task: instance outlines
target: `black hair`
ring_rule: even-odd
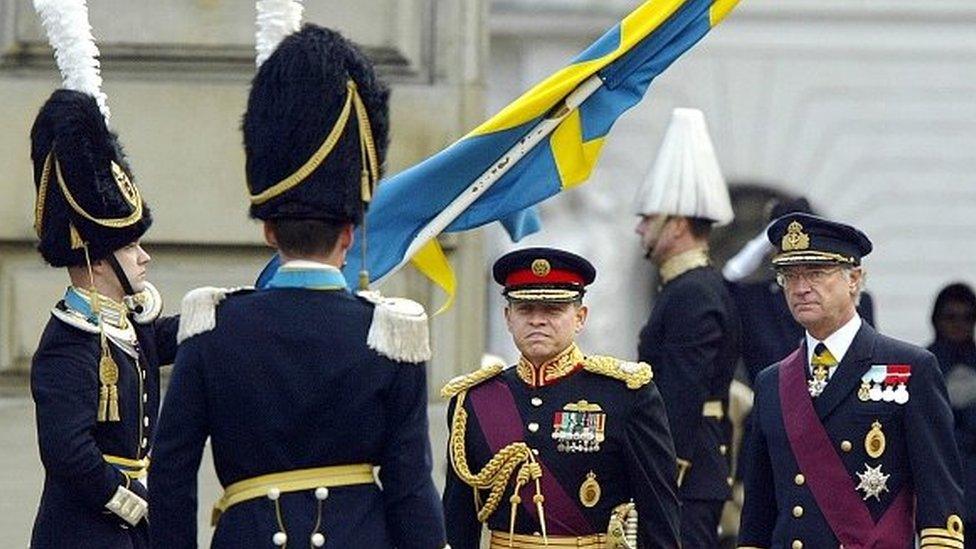
[[[285,255],[292,257],[303,257],[328,254],[334,249],[341,233],[346,224],[314,219],[274,219],[267,222],[274,236],[279,250]]]

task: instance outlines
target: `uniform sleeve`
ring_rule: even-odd
[[[197,547],[197,476],[208,431],[208,419],[203,371],[203,359],[198,347],[199,337],[186,341],[177,354],[170,384],[160,415],[149,476],[150,494],[150,534],[154,546],[171,548]]]
[[[653,383],[639,390],[627,424],[625,456],[627,474],[632,490],[632,496],[637,507],[639,526],[638,542],[640,548],[679,548],[680,529],[679,524],[679,504],[676,485],[675,456],[663,400]]]
[[[432,461],[427,413],[426,364],[396,364],[398,369],[387,406],[389,425],[379,476],[382,483],[385,511],[389,530],[396,546],[405,549],[411,548],[426,549],[443,547],[446,539],[442,511],[432,479]]]
[[[175,360],[177,349],[177,334],[180,316],[175,314],[175,316],[163,317],[158,318],[153,324],[153,328],[159,361],[159,365],[171,365]]]
[[[769,547],[771,543],[771,536],[775,525],[777,505],[775,498],[773,472],[765,434],[760,423],[762,402],[764,398],[769,398],[773,395],[763,390],[764,378],[768,379],[768,371],[757,376],[755,405],[750,416],[749,440],[743,446],[743,452],[740,458],[744,474],[744,502],[741,514],[738,547]]]
[[[459,478],[451,463],[450,448],[448,448],[447,466],[445,488],[443,496],[444,513],[446,521],[448,543],[452,549],[479,549],[482,529],[482,523],[477,520],[473,489]],[[458,400],[454,397],[449,404],[447,420],[449,433],[451,432],[455,408]]]
[[[88,345],[77,344],[43,351],[35,358],[31,372],[31,388],[36,408],[36,418],[40,456],[47,474],[58,478],[73,487],[74,494],[92,511],[101,512],[120,486],[130,486],[127,477],[105,461],[93,435],[96,423],[99,389],[97,374],[97,349]],[[141,483],[132,483],[130,489],[142,498],[147,497]],[[82,357],[90,357],[87,362]]]
[[[719,310],[709,297],[701,295],[682,295],[673,295],[665,316],[668,320],[663,341],[642,341],[639,351],[639,360],[652,364],[655,374],[654,380],[664,398],[677,458],[690,462],[695,454],[697,437],[702,421],[702,407],[709,394],[708,380],[712,377],[715,359],[720,351],[723,339],[723,331]]]
[[[921,543],[925,546],[927,529],[931,534],[946,530],[951,516],[963,517],[961,474],[960,460],[953,433],[953,417],[942,376],[937,361],[934,356],[926,352],[921,364],[913,365],[909,386],[910,397],[905,410],[905,431],[911,439],[907,446],[916,498],[916,526],[921,533]],[[934,541],[945,539],[935,536]],[[947,546],[937,544],[932,547]]]

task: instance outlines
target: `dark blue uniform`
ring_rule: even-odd
[[[805,344],[787,360],[766,369],[757,377],[752,438],[743,459],[745,470],[745,498],[739,542],[742,547],[810,548],[831,547],[914,547],[914,532],[921,534],[922,547],[961,547],[963,509],[959,461],[952,435],[952,416],[936,358],[924,350],[882,335],[864,323],[820,396],[813,400],[806,391],[807,362]],[[870,397],[870,391],[905,381],[904,373],[911,375],[907,379],[907,401]],[[823,436],[824,445],[816,446],[817,437]]]
[[[379,467],[381,487],[371,484],[331,488],[321,507],[321,522],[315,530],[319,507],[313,489],[280,494],[281,525],[277,520],[274,502],[262,496],[232,506],[219,517],[212,547],[271,547],[274,533],[286,532],[289,547],[308,546],[312,532],[322,533],[327,548],[442,548],[444,541],[443,517],[431,478],[431,457],[428,438],[426,375],[424,364],[391,361],[366,346],[374,306],[344,291],[279,288],[230,295],[217,309],[215,329],[189,338],[182,344],[160,422],[153,467],[150,476],[153,544],[166,549],[197,546],[197,473],[205,441],[210,437],[216,471],[223,486],[261,475],[335,465],[368,463]]]
[[[542,367],[544,373],[533,376],[533,368],[527,361],[503,371],[460,377],[445,388],[445,394],[455,394],[448,409],[452,437],[461,437],[467,472],[477,475],[505,444],[525,442],[543,468],[541,489],[547,532],[550,536],[572,537],[606,533],[614,507],[634,501],[639,523],[637,538],[640,547],[678,547],[678,503],[674,488],[675,460],[663,403],[655,385],[648,378],[638,383],[627,382],[618,366],[610,366],[619,378],[583,367],[588,359],[555,362]],[[444,501],[449,543],[453,549],[478,549],[482,530],[473,487],[459,476],[457,448],[451,450]],[[531,479],[520,492],[523,503],[515,508],[514,534],[533,536],[543,530],[532,500],[537,492]],[[485,525],[495,533],[495,545],[507,546],[515,470],[496,509],[488,516]],[[572,425],[599,425],[596,446],[561,438],[559,434],[573,431]],[[458,423],[456,408],[459,397],[467,414],[466,426]],[[486,502],[488,491],[480,490],[480,501]],[[542,537],[535,536],[537,546],[542,546]]]
[[[731,496],[730,472],[731,424],[727,417],[729,389],[738,356],[740,327],[737,312],[720,274],[712,267],[700,267],[689,270],[666,283],[658,294],[649,321],[641,331],[638,351],[639,359],[652,364],[655,370],[655,381],[664,399],[681,475],[679,494],[682,501],[682,538],[686,547],[702,547],[715,544],[717,525],[723,502]]]
[[[40,455],[45,469],[44,487],[30,545],[35,548],[107,548],[148,547],[148,529],[145,520],[132,527],[104,507],[120,486],[127,486],[145,500],[146,490],[142,483],[127,478],[120,470],[105,461],[103,454],[138,460],[149,454],[159,403],[159,366],[172,363],[176,350],[177,317],[161,318],[147,325],[133,324],[138,341],[138,360],[110,341],[109,350],[119,370],[117,385],[120,421],[97,421],[100,386],[99,380],[100,340],[97,326],[81,320],[70,324],[61,317],[50,319],[32,360],[31,389],[35,404]],[[68,310],[62,301],[57,310],[65,316]]]
[[[976,525],[976,488],[976,403],[956,406],[953,402],[953,407],[956,443],[959,449],[962,465],[965,500],[971,503],[965,509],[964,519],[967,531],[972,532]],[[928,348],[939,361],[943,374],[948,376],[953,369],[960,368],[976,377],[976,346],[972,342],[961,345],[953,345],[948,342],[936,340]],[[976,543],[971,536],[970,546]]]

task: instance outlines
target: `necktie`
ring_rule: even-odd
[[[808,389],[812,397],[817,397],[822,393],[826,386],[828,381],[828,376],[830,368],[835,366],[839,363],[823,343],[819,342],[815,347],[811,363],[813,370],[813,379],[808,381]]]

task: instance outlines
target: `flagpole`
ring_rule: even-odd
[[[595,73],[574,89],[563,101],[559,108],[538,123],[522,138],[507,151],[449,204],[419,231],[412,241],[400,262],[377,280],[376,285],[380,284],[399,270],[425,245],[439,234],[464,211],[500,179],[520,160],[554,131],[566,118],[603,85],[603,80]]]

